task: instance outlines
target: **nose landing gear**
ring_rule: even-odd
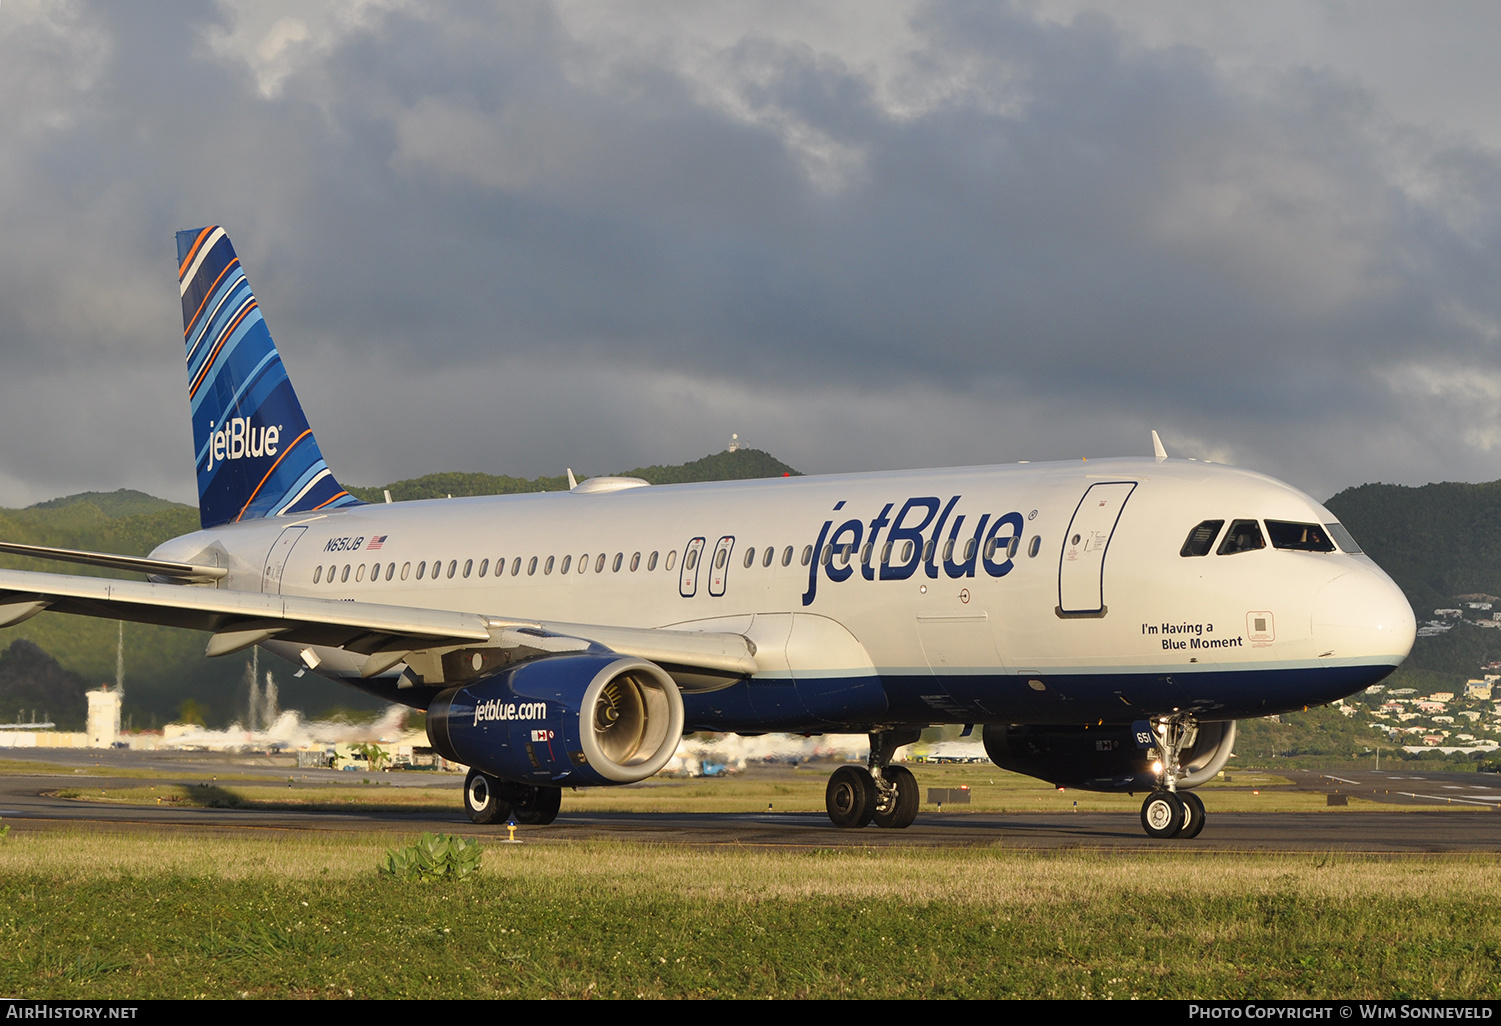
[[[1198,736],[1198,725],[1193,716],[1186,714],[1175,714],[1152,720],[1152,726],[1160,754],[1157,772],[1160,787],[1145,799],[1141,809],[1141,822],[1147,835],[1155,839],[1181,838],[1188,839],[1198,836],[1205,824],[1206,812],[1202,800],[1190,791],[1177,792],[1178,778],[1183,775],[1180,758],[1184,752],[1192,748]]]

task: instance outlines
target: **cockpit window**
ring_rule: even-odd
[[[1180,551],[1180,556],[1186,557],[1195,556],[1205,556],[1211,551],[1214,542],[1225,522],[1225,520],[1207,520],[1197,525],[1190,533]]]
[[[1362,550],[1347,530],[1340,523],[1336,522],[1325,525],[1331,535],[1338,545],[1341,551],[1352,554],[1360,554]]]
[[[1217,554],[1226,555],[1262,549],[1265,545],[1260,526],[1256,520],[1234,520],[1217,550]]]
[[[1324,528],[1317,524],[1299,523],[1267,520],[1265,525],[1273,548],[1299,551],[1318,552],[1332,552],[1336,548]]]

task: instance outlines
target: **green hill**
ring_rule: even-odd
[[[88,504],[97,508],[107,516],[111,518],[156,513],[172,509],[194,510],[190,506],[163,499],[132,489],[119,489],[113,492],[84,492],[35,504],[27,509],[59,509],[80,504]]]

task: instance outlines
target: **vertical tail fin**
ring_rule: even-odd
[[[176,233],[179,274],[202,527],[206,528],[236,521],[357,504],[332,475],[309,426],[229,238],[219,226]]]

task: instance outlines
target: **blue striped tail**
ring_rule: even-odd
[[[358,504],[332,475],[309,426],[230,240],[220,226],[177,232],[176,238],[201,521],[204,528],[242,520],[301,513]]]

